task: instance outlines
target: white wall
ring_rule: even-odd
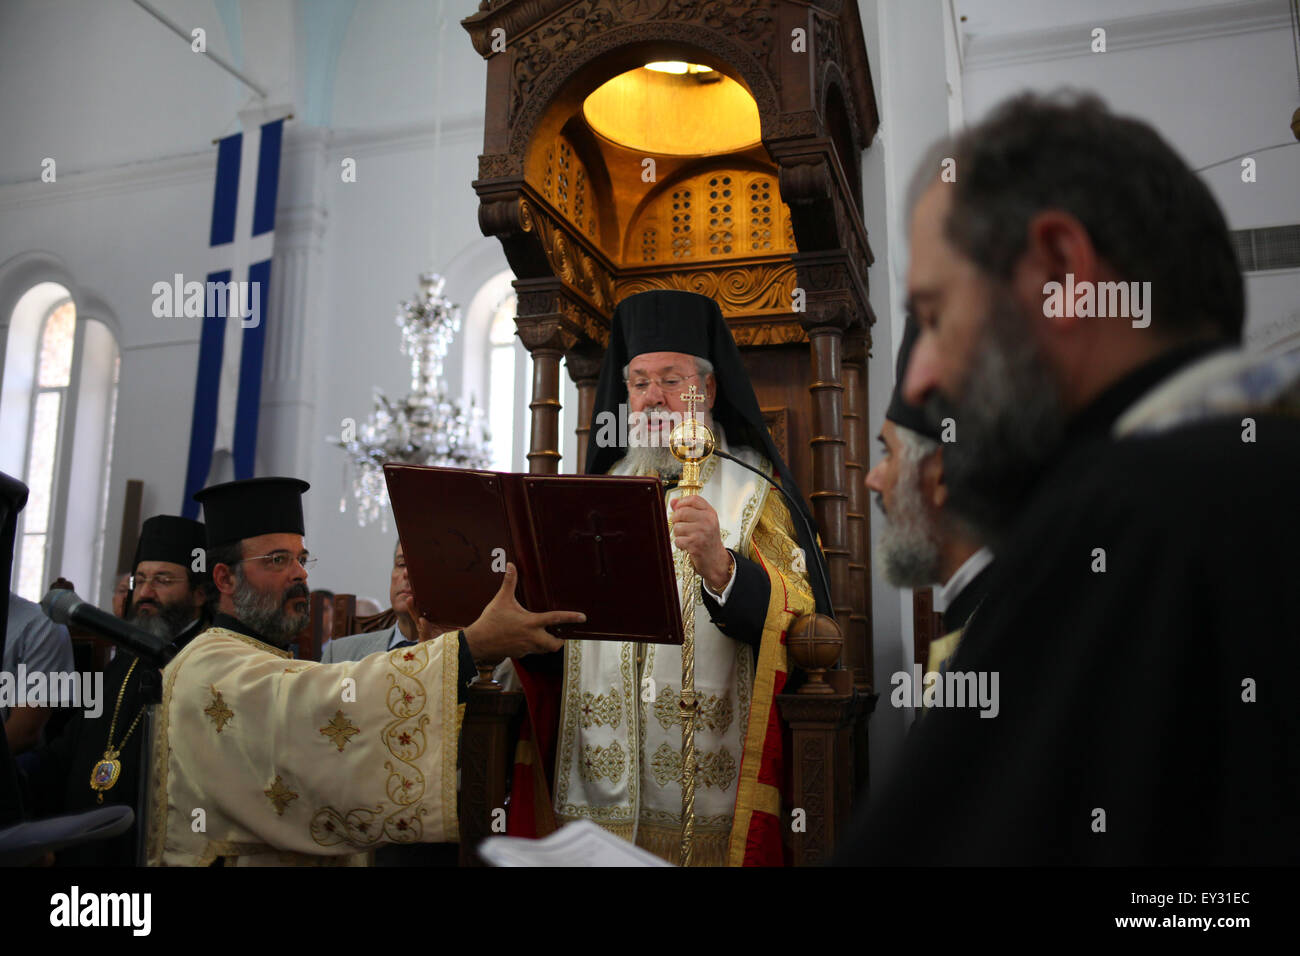
[[[82,0],[8,0],[0,6],[0,73],[4,80],[3,114],[5,135],[0,138],[0,185],[37,179],[43,157],[56,158],[60,176],[155,158],[199,152],[226,127],[248,94],[237,82],[189,49],[181,40],[131,2],[87,3]],[[168,0],[160,5],[178,23],[206,28],[209,50],[229,59],[232,50],[214,4],[208,0]]]
[[[872,330],[867,422],[871,465],[879,459],[878,433],[893,389],[895,358],[905,319],[907,243],[905,196],[912,172],[928,145],[948,133],[951,107],[946,78],[944,4],[894,0],[858,0],[880,113],[880,128],[874,143],[863,155],[864,217],[875,261],[869,272],[870,302],[878,320]],[[893,769],[914,712],[890,706],[890,675],[910,668],[913,655],[911,592],[894,589],[873,568],[872,593],[875,690],[880,696],[869,726],[871,780],[875,786]],[[871,521],[873,553],[885,523],[872,498]]]
[[[272,291],[283,321],[303,322],[305,334],[268,346],[259,464],[291,471],[313,483],[307,498],[308,546],[322,558],[311,583],[386,597],[394,531],[356,527],[354,513],[338,514],[343,452],[324,443],[343,417],[363,418],[370,410],[372,384],[398,396],[407,390],[407,368],[393,320],[399,302],[415,293],[418,271],[433,267],[449,273],[448,292],[465,306],[479,284],[506,266],[498,244],[481,237],[472,188],[482,137],[485,71],[458,22],[478,7],[473,0],[433,4],[417,0],[278,0],[158,0],[157,6],[181,26],[204,26],[210,49],[229,59],[296,115],[286,126]],[[104,554],[116,558],[126,480],[145,480],[144,513],[179,513],[184,483],[199,335],[199,320],[154,318],[152,283],[203,268],[211,209],[215,138],[238,130],[237,114],[253,93],[128,1],[90,4],[73,0],[9,0],[0,6],[0,129],[0,274],[36,249],[48,254],[50,278],[72,288],[80,309],[91,298],[115,317],[122,367]],[[345,156],[357,160],[357,182],[342,183],[339,164]],[[39,181],[44,157],[57,160],[56,183]],[[449,384],[460,386],[459,348],[453,347]],[[439,20],[447,66],[437,70]],[[442,117],[435,108],[439,80],[446,92]]]
[[[428,134],[409,141],[339,135],[330,151],[329,167],[337,171],[344,156],[357,159],[357,183],[343,184],[335,173],[326,189],[331,215],[325,253],[326,306],[321,317],[323,373],[319,385],[319,412],[309,478],[315,486],[308,514],[313,549],[322,556],[313,577],[323,586],[345,587],[353,580],[358,589],[386,600],[389,562],[396,531],[384,535],[378,526],[358,527],[352,507],[343,515],[338,510],[343,453],[323,442],[326,434],[337,434],[343,417],[363,418],[372,408],[372,386],[380,385],[391,398],[405,394],[410,383],[407,359],[399,353],[400,333],[394,321],[399,303],[417,292],[417,273],[433,265],[448,275],[447,294],[465,310],[480,285],[507,266],[499,242],[483,237],[477,227],[477,195],[467,186],[476,176],[483,131],[481,117],[477,123],[444,126],[440,178],[459,187],[443,189],[437,221],[431,175],[435,154]],[[456,344],[446,370],[449,388],[459,391],[463,376]],[[436,227],[440,252],[433,258],[431,235]],[[485,395],[475,390],[481,405]]]
[[[1003,99],[1025,90],[1045,92],[1068,86],[1096,92],[1115,110],[1150,122],[1196,170],[1247,153],[1257,160],[1257,182],[1243,183],[1239,160],[1206,169],[1203,175],[1223,209],[1231,229],[1300,223],[1300,148],[1288,125],[1298,104],[1296,66],[1285,1],[1251,0],[1236,4],[1196,5],[1175,16],[1167,12],[1129,19],[1097,18],[1070,28],[1056,27],[968,40],[963,78],[967,122],[977,122]],[[1247,340],[1260,347],[1300,343],[1300,269],[1247,275]],[[1091,53],[1091,29],[1097,25],[1107,30],[1107,53]],[[1285,148],[1260,151],[1283,143]]]

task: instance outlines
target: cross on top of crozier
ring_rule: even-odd
[[[696,445],[700,442],[699,433],[700,428],[695,407],[705,401],[705,396],[699,393],[696,385],[690,384],[687,392],[683,393],[678,397],[687,404],[687,417],[684,423],[686,427],[684,436],[690,444]]]
[[[696,420],[696,410],[695,406],[705,401],[705,396],[699,394],[696,385],[690,384],[688,392],[679,395],[680,400],[687,403],[689,420],[693,421]]]
[[[680,395],[680,399],[687,404],[688,417],[674,429],[669,438],[670,452],[684,465],[679,487],[688,494],[697,494],[700,489],[700,466],[714,451],[714,439],[710,430],[698,422],[695,406],[705,401],[705,396],[699,393],[696,386],[692,384],[687,392]]]

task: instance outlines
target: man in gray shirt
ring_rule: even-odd
[[[393,566],[390,579],[390,604],[396,616],[396,624],[378,631],[361,633],[340,637],[326,643],[322,649],[321,663],[330,663],[359,660],[371,654],[417,643],[419,639],[412,601],[412,594],[400,541],[395,548]]]
[[[75,669],[72,644],[66,627],[56,624],[46,616],[38,605],[19,596],[11,591],[3,663],[3,670],[16,695],[19,691],[19,665],[25,665],[25,674],[59,672],[70,673]],[[42,741],[44,727],[54,707],[72,703],[64,700],[46,700],[44,706],[10,706],[7,700],[0,710],[10,751],[16,755],[31,749]],[[61,686],[61,682],[46,679],[46,684],[52,691]]]
[[[414,604],[411,586],[400,541],[395,546],[393,567],[390,578],[390,605],[396,617],[395,625],[377,631],[354,634],[337,638],[326,643],[322,648],[321,663],[331,663],[360,660],[368,655],[418,643],[421,639],[418,614]],[[513,666],[508,659],[497,666],[494,678],[509,689],[515,689]],[[436,629],[426,624],[428,637],[436,636]]]

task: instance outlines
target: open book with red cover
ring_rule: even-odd
[[[662,487],[658,479],[609,476],[547,476],[390,464],[384,466],[388,489],[416,603],[422,615],[445,630],[469,626],[498,592],[506,560],[515,564],[519,573],[518,600],[530,611],[572,610],[585,613],[586,623],[550,628],[558,637],[680,645],[684,639]]]

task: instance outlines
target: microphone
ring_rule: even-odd
[[[712,455],[725,459],[741,466],[762,477],[778,491],[786,501],[792,516],[797,516],[808,536],[808,543],[819,553],[813,556],[818,570],[817,580],[814,584],[824,601],[819,601],[826,609],[827,616],[834,620],[834,609],[831,601],[830,588],[824,560],[817,545],[817,537],[803,509],[796,505],[789,493],[769,475],[734,456],[716,449]]]
[[[151,666],[161,669],[176,655],[176,648],[169,643],[83,601],[73,591],[64,589],[51,589],[41,601],[41,606],[46,615],[56,623],[66,625],[72,623],[103,636],[119,647],[135,655]]]

